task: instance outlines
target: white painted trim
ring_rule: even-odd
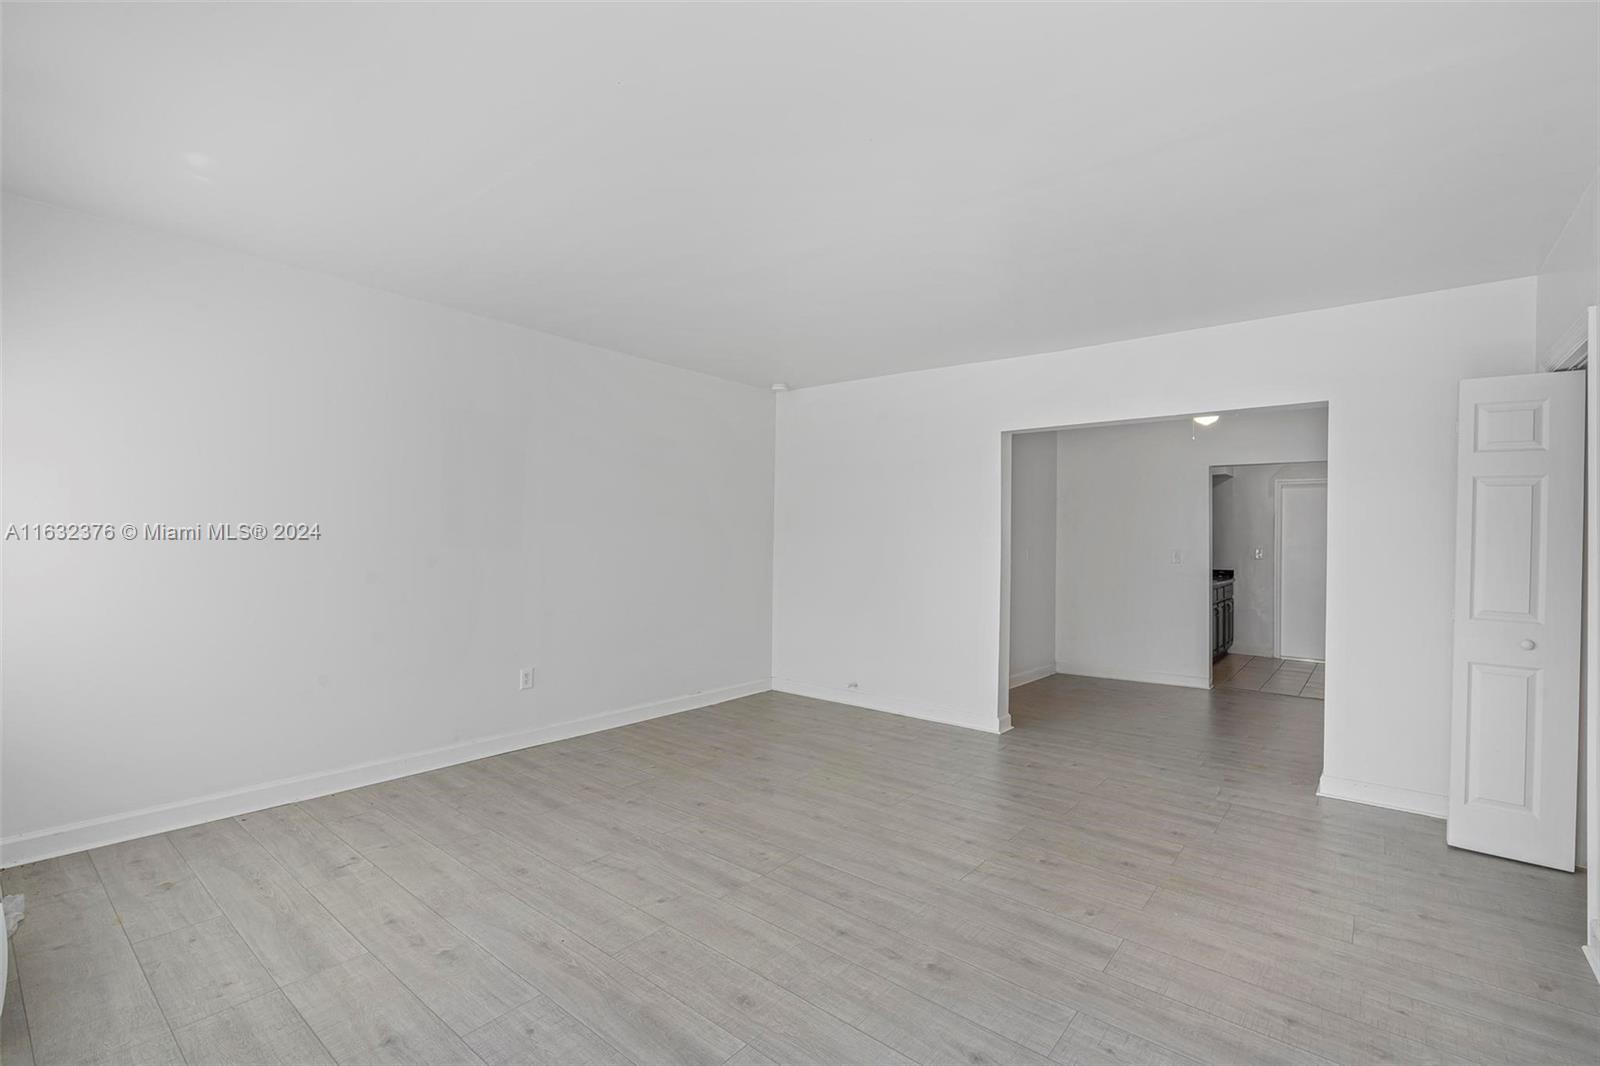
[[[1585,386],[1586,407],[1585,486],[1585,573],[1582,676],[1582,718],[1584,796],[1580,797],[1584,818],[1584,863],[1591,872],[1600,864],[1600,306],[1590,306],[1586,315],[1586,339],[1592,363]],[[1587,957],[1600,978],[1600,877],[1586,877],[1586,901]]]
[[[695,709],[770,690],[768,678],[636,705],[534,729],[496,735],[330,771],[310,774],[12,836],[0,841],[0,866],[8,867],[111,844],[373,784],[465,762]]]
[[[1211,677],[1206,676],[1136,670],[1107,670],[1099,667],[1092,671],[1074,667],[1070,663],[1058,662],[1054,665],[1056,673],[1076,676],[1193,688],[1210,689]]]
[[[1319,797],[1341,800],[1422,815],[1444,821],[1448,813],[1448,800],[1446,795],[1334,777],[1324,774],[1320,780],[1317,792]]]
[[[981,717],[962,713],[955,708],[933,706],[924,701],[900,697],[871,695],[856,689],[841,689],[790,679],[774,677],[771,684],[773,691],[821,700],[989,733],[1001,733],[1010,728],[1009,713],[1004,719],[994,718],[989,723],[977,724]]]
[[[1009,688],[1013,688],[1052,676],[1057,672],[1054,662],[1043,666],[1011,674],[1009,680]]]
[[[1593,946],[1586,944],[1580,947],[1591,968],[1597,980],[1600,981],[1600,952]]]
[[[1013,434],[1001,433],[1000,505],[1001,519],[1001,553],[999,637],[995,711],[998,732],[1004,732],[1010,726],[997,723],[1009,723],[1010,689],[1016,682],[1007,683],[1011,659],[1011,637],[1012,549],[1013,473]]]
[[[1261,650],[1236,647],[1231,647],[1228,653],[1232,655],[1266,658],[1275,658],[1274,652],[1270,649]]]
[[[1542,372],[1566,371],[1586,368],[1589,360],[1590,334],[1587,308],[1585,313],[1576,316],[1563,333],[1540,354],[1538,360],[1538,370]]]

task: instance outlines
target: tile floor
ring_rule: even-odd
[[[1307,661],[1243,655],[1231,653],[1213,662],[1212,687],[1242,688],[1250,690],[1319,700],[1323,699],[1324,664]]]

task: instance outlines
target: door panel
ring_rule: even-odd
[[[1469,666],[1467,720],[1468,764],[1465,794],[1469,803],[1495,804],[1521,811],[1532,811],[1533,801],[1531,760],[1538,731],[1539,673],[1535,670],[1476,664]]]
[[[1458,441],[1455,630],[1448,841],[1453,845],[1566,870],[1573,869],[1576,813],[1584,418],[1583,373],[1563,373],[1471,380],[1461,384]]]
[[[1535,401],[1485,402],[1475,405],[1476,450],[1480,452],[1501,451],[1538,450],[1546,448],[1545,429],[1548,419],[1548,401]]]
[[[1327,485],[1325,480],[1281,480],[1276,482],[1278,539],[1278,609],[1277,613],[1278,653],[1280,657],[1323,661],[1325,657],[1327,537]]]
[[[1471,617],[1476,620],[1494,620],[1538,623],[1542,577],[1544,476],[1516,477],[1475,477],[1473,481],[1472,602]]]

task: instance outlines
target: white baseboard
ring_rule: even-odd
[[[1267,658],[1275,658],[1274,653],[1272,649],[1259,650],[1249,649],[1237,646],[1234,646],[1229,648],[1229,654],[1243,656]]]
[[[1052,663],[1042,666],[1010,674],[1008,688],[1013,688],[1052,676],[1056,673],[1056,665]]]
[[[1423,815],[1442,820],[1448,815],[1448,799],[1446,795],[1334,777],[1325,774],[1321,777],[1317,791],[1317,796]]]
[[[1211,685],[1210,675],[1193,675],[1152,671],[1077,667],[1070,663],[1056,662],[1055,673],[1110,680],[1126,681],[1193,688],[1209,689]]]
[[[1584,944],[1581,949],[1591,968],[1597,980],[1600,981],[1600,953],[1594,945]]]
[[[8,867],[111,844],[373,784],[465,762],[695,709],[770,690],[768,678],[708,691],[641,704],[529,730],[496,735],[340,769],[284,779],[250,787],[26,833],[0,840],[0,866]]]
[[[1009,716],[1003,721],[995,719],[980,723],[975,717],[952,708],[934,706],[920,700],[868,694],[854,689],[841,689],[783,678],[774,677],[770,687],[775,691],[938,723],[993,733],[1003,732],[1010,728]]]

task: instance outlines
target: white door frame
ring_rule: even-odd
[[[1274,478],[1274,583],[1273,658],[1282,658],[1281,627],[1283,612],[1282,597],[1283,587],[1281,573],[1283,555],[1282,536],[1283,529],[1282,498],[1282,487],[1286,485],[1299,485],[1320,484],[1326,487],[1328,479],[1324,477]]]
[[[1587,309],[1587,346],[1585,481],[1585,586],[1583,652],[1584,753],[1585,821],[1586,915],[1583,951],[1596,976],[1600,980],[1600,784],[1600,307],[1592,306]]]

